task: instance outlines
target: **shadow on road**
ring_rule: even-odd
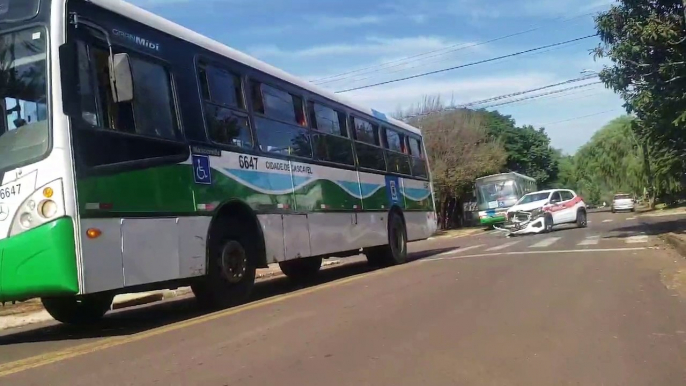
[[[678,233],[686,233],[686,218],[681,218],[679,219],[666,221],[664,220],[649,220],[643,223],[615,228],[611,230],[618,233],[604,237],[606,238],[624,238],[634,236],[639,232],[651,236],[658,236],[673,232]]]
[[[194,297],[191,295],[172,300],[111,312],[97,325],[86,327],[79,327],[60,324],[20,331],[0,336],[0,346],[43,342],[68,341],[131,335],[201,316],[211,313],[198,307]],[[253,302],[276,296],[354,276],[377,270],[369,265],[365,261],[345,264],[322,270],[314,281],[306,285],[299,285],[295,284],[284,277],[279,277],[261,281],[256,284],[249,302]],[[409,254],[409,261],[412,262],[427,258],[457,248],[453,247],[421,251]]]

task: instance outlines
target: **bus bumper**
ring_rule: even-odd
[[[485,225],[487,226],[499,224],[504,223],[506,220],[504,213],[501,216],[500,214],[496,215],[487,217],[480,217],[480,221],[481,225]]]
[[[76,259],[74,231],[74,224],[72,218],[63,218],[52,222],[7,239],[0,240],[0,302],[15,301],[21,301],[36,297],[68,295],[76,295],[79,290]]]

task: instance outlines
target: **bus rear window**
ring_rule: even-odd
[[[7,22],[22,21],[30,19],[38,15],[41,0],[0,0],[0,22]]]

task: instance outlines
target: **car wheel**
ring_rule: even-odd
[[[552,232],[553,226],[554,226],[554,222],[552,216],[550,215],[546,215],[544,218],[544,233],[548,233]]]
[[[583,228],[587,227],[587,215],[585,211],[581,210],[577,212],[577,217],[576,221],[577,225],[579,228]]]

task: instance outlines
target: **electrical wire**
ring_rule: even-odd
[[[593,34],[561,42],[559,42],[522,51],[520,51],[510,54],[488,59],[482,60],[461,65],[443,69],[423,73],[372,84],[336,91],[334,93],[343,93],[357,90],[370,88],[403,81],[450,71],[463,68],[500,60],[511,57],[519,56],[524,54],[567,44],[582,40],[588,39],[597,36],[597,34]]]

